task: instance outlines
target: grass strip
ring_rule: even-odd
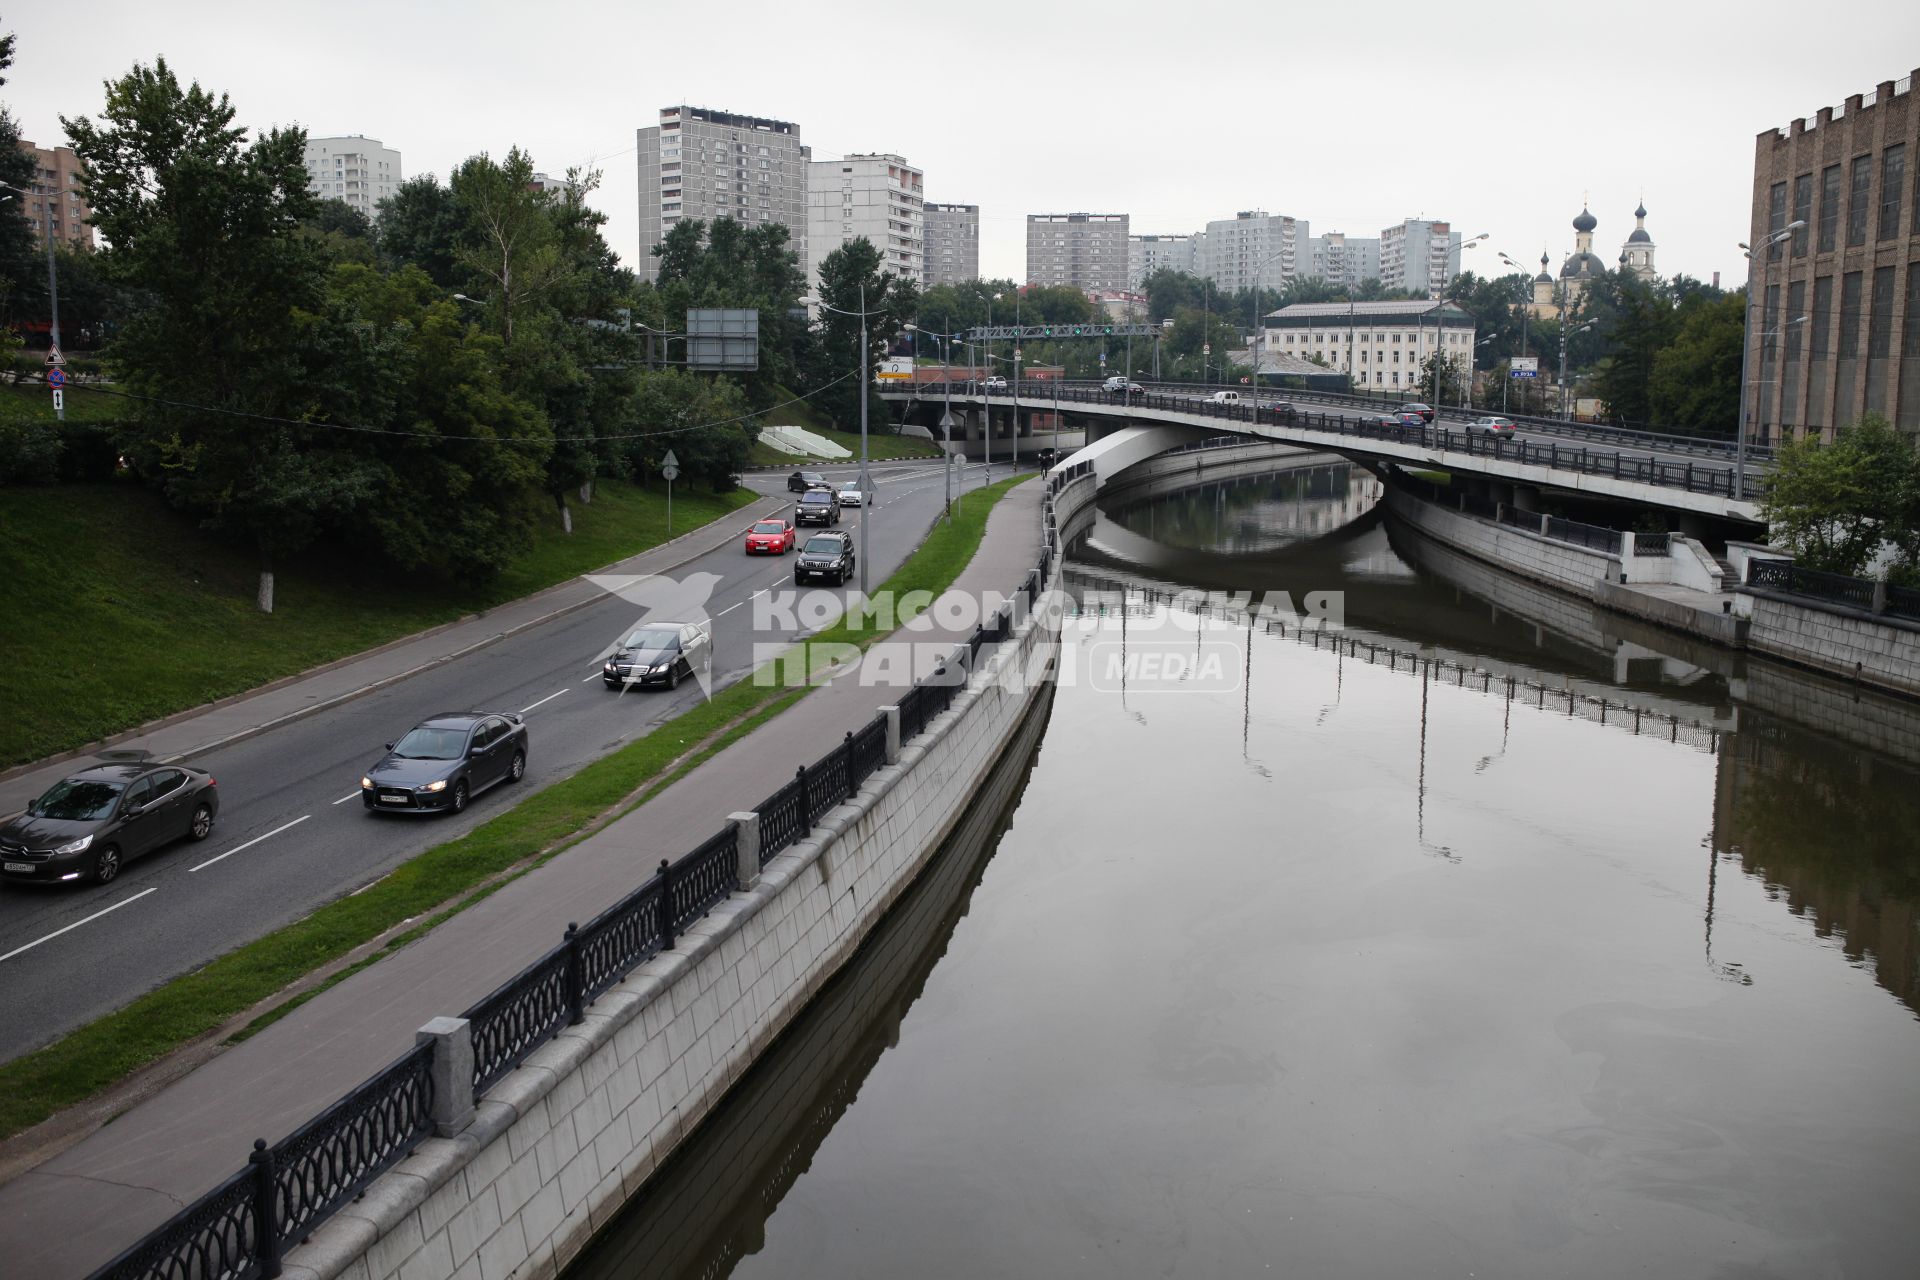
[[[635,791],[662,774],[681,775],[804,696],[807,689],[756,683],[750,675],[623,747],[544,788],[465,835],[420,853],[363,891],[324,905],[310,915],[245,945],[34,1052],[0,1065],[0,1137],[8,1137],[117,1084],[133,1073],[396,926],[432,915],[441,920],[500,886],[486,883],[574,835],[614,808],[638,806],[660,789],[635,798]],[[949,587],[977,552],[992,505],[1027,474],[975,491],[878,590],[901,595],[922,590],[936,596]],[[806,641],[872,644],[881,634],[867,621],[844,621]],[[249,1032],[285,1014],[277,1007],[256,1019]],[[418,935],[408,930],[393,946]]]

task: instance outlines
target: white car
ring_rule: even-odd
[[[1223,390],[1214,392],[1206,398],[1206,403],[1214,404],[1235,405],[1241,403],[1241,396],[1239,392],[1232,390]]]
[[[1516,431],[1515,423],[1509,418],[1496,415],[1482,416],[1469,425],[1469,433],[1484,433],[1492,435],[1513,435]]]
[[[985,389],[990,392],[1007,390],[1007,380],[1002,376],[995,375],[985,378]]]
[[[838,489],[839,499],[842,506],[851,506],[862,507],[866,504],[867,494],[860,489],[857,482],[849,482]]]

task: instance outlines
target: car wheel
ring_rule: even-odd
[[[122,864],[120,851],[117,846],[107,845],[96,853],[92,878],[96,884],[105,885],[114,880],[120,872]]]
[[[463,811],[467,805],[469,794],[467,782],[463,779],[455,784],[451,802],[451,811],[457,814]]]
[[[677,690],[681,677],[680,667],[677,664],[670,667],[667,687],[669,691]]]
[[[520,781],[524,777],[526,761],[524,752],[516,752],[512,759],[506,779],[511,783]]]
[[[195,807],[189,829],[189,838],[197,842],[205,840],[211,834],[214,818],[212,808],[204,802]]]

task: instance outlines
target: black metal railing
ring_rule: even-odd
[[[1620,531],[1610,528],[1591,525],[1558,517],[1548,516],[1543,535],[1555,540],[1581,546],[1604,553],[1617,554],[1621,548],[1622,535]]]
[[[1644,532],[1635,532],[1633,536],[1633,551],[1636,556],[1661,557],[1669,554],[1672,534],[1665,532],[1656,533]]]
[[[1887,586],[1886,599],[1886,613],[1903,619],[1920,621],[1920,589],[1891,585]]]
[[[1747,585],[1844,605],[1867,611],[1874,610],[1877,583],[1871,580],[1804,568],[1784,559],[1749,559],[1748,564]],[[1887,591],[1888,612],[1892,612],[1893,594],[1897,589],[1904,595],[1919,594],[1889,587]]]
[[[433,1131],[432,1043],[420,1044],[272,1147],[259,1140],[244,1167],[95,1272],[90,1280],[243,1280],[278,1274],[281,1255],[410,1152]],[[477,1098],[567,1026],[581,1022],[586,1007],[647,960],[674,947],[677,936],[739,887],[739,827],[732,822],[677,861],[662,861],[656,874],[583,926],[569,925],[562,942],[465,1011],[473,1052],[472,1094]],[[861,783],[886,766],[887,718],[875,716],[758,806],[761,865],[791,846],[834,806],[855,798]],[[964,668],[943,663],[900,697],[901,740],[918,736],[957,697],[982,646],[1007,640],[1015,631],[1011,608],[1005,608],[968,640],[970,659]],[[1079,464],[1064,478],[1051,476],[1043,513],[1043,549],[1020,588],[1031,607],[1050,579],[1057,540],[1050,497],[1067,483],[1092,474],[1091,464]]]

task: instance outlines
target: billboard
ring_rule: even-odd
[[[1513,357],[1510,362],[1510,376],[1516,378],[1536,378],[1538,374],[1538,357],[1528,356],[1524,357]]]
[[[889,358],[880,363],[875,376],[878,381],[911,380],[914,376],[914,361],[910,358]]]
[[[752,371],[758,369],[758,311],[754,309],[691,309],[686,313],[687,361],[689,368],[725,371]]]

